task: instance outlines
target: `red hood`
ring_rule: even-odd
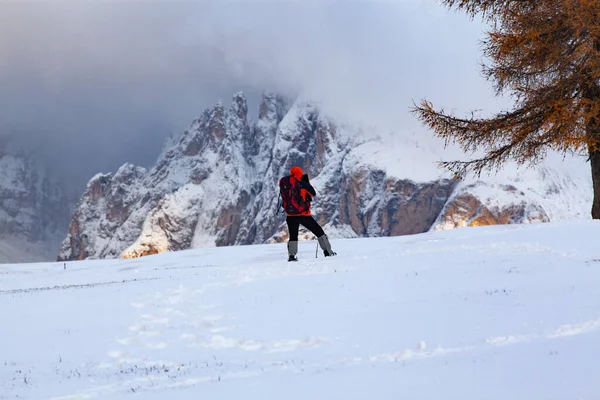
[[[293,166],[290,170],[290,175],[294,177],[299,180],[301,179],[303,175],[303,171],[300,167],[296,166]]]

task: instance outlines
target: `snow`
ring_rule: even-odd
[[[445,157],[440,145],[434,140],[427,138],[420,138],[415,135],[409,136],[397,134],[378,136],[378,130],[373,130],[370,135],[362,135],[364,142],[353,148],[347,159],[357,166],[375,167],[384,171],[388,176],[400,179],[407,179],[415,182],[424,183],[452,177],[446,170],[440,168],[437,163]]]
[[[63,399],[136,399],[244,398],[251,399],[503,399],[591,399],[600,398],[596,351],[600,342],[600,297],[596,288],[600,279],[599,224],[596,220],[540,224],[469,228],[399,237],[331,240],[337,257],[315,259],[315,242],[300,242],[299,263],[286,263],[286,243],[187,250],[130,260],[91,260],[79,262],[0,265],[0,398]]]

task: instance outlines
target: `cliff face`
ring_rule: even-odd
[[[31,154],[16,147],[7,141],[0,141],[0,240],[5,248],[10,247],[11,251],[5,251],[6,255],[0,257],[5,262],[16,262],[24,260],[38,261],[44,259],[50,248],[55,252],[60,242],[59,237],[63,235],[68,225],[70,208],[65,195],[58,184],[49,177],[44,168],[37,164]],[[24,251],[30,253],[20,255]]]
[[[300,100],[290,104],[280,96],[269,94],[263,96],[256,122],[250,118],[245,97],[238,92],[228,107],[220,103],[202,113],[180,137],[169,140],[154,166],[149,170],[126,164],[115,173],[98,175],[90,181],[74,212],[68,236],[63,240],[59,260],[114,257],[131,257],[189,248],[275,242],[286,240],[285,216],[278,212],[278,179],[287,174],[291,165],[299,165],[307,172],[317,191],[313,204],[313,214],[330,236],[341,237],[402,235],[471,225],[545,221],[555,218],[552,209],[533,195],[520,176],[505,176],[485,181],[474,180],[461,182],[444,178],[441,173],[413,176],[422,158],[434,158],[427,146],[411,142],[398,146],[364,134],[358,129],[323,115],[312,103]],[[560,193],[571,188],[567,183],[553,188]],[[390,167],[402,161],[404,168],[396,169]],[[546,179],[537,175],[529,178],[536,180]]]

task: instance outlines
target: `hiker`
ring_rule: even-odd
[[[312,197],[316,195],[315,190],[310,183],[308,177],[299,166],[293,166],[290,170],[290,175],[280,179],[279,183],[283,209],[286,213],[286,221],[289,233],[288,250],[288,261],[298,261],[296,256],[298,249],[298,237],[299,225],[303,226],[312,232],[317,237],[318,242],[324,253],[325,257],[336,255],[332,250],[327,236],[321,227],[311,215],[310,210],[310,205]]]

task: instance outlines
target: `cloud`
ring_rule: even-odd
[[[417,131],[430,136],[407,111],[413,101],[425,97],[439,104],[466,112],[471,109],[497,107],[499,103],[491,97],[491,90],[479,75],[477,40],[481,38],[482,26],[459,14],[449,12],[433,1],[413,0],[379,2],[321,1],[142,1],[121,2],[94,0],[70,1],[47,0],[32,2],[9,1],[0,3],[0,107],[0,134],[16,134],[25,142],[38,148],[45,160],[55,166],[58,172],[80,184],[96,172],[110,170],[126,161],[150,165],[168,132],[181,130],[205,108],[220,100],[227,102],[234,91],[245,90],[255,110],[261,90],[276,90],[288,94],[301,94],[321,101],[325,107],[344,116],[366,120],[400,132]]]

